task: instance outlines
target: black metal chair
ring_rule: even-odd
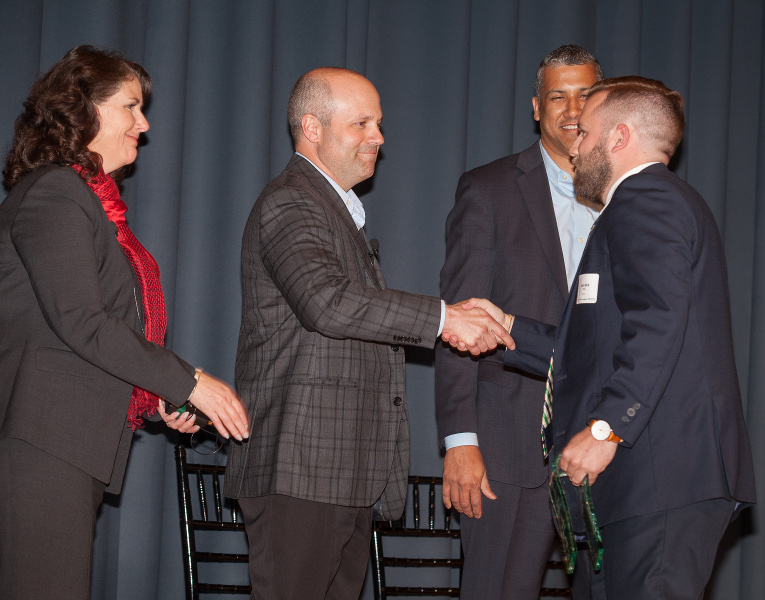
[[[371,547],[374,582],[375,600],[383,600],[393,596],[436,597],[459,597],[463,560],[460,542],[460,529],[452,526],[452,511],[447,511],[443,508],[441,491],[442,477],[409,476],[411,514],[406,511],[400,520],[388,522],[374,522]],[[385,571],[396,567],[437,569],[442,572],[441,579],[451,581],[448,585],[435,586],[388,585]],[[393,556],[384,550],[383,538],[414,538],[451,540],[451,543],[440,543],[438,557],[411,557],[412,547],[408,543],[406,549],[407,557]],[[558,579],[561,585],[543,587],[540,591],[540,598],[553,597],[570,597],[570,590],[565,587],[565,575],[552,572],[564,567],[559,560],[550,560],[545,581]],[[427,511],[425,514],[421,498],[423,492],[427,494]]]
[[[459,583],[463,562],[459,540],[460,530],[452,528],[452,512],[442,508],[440,488],[443,478],[431,477],[409,476],[412,510],[410,515],[407,510],[399,521],[375,522],[373,526],[372,539],[372,554],[375,600],[384,600],[390,596],[436,596],[459,597]],[[386,584],[386,569],[394,567],[424,567],[438,569],[443,572],[442,579],[456,580],[456,585],[421,587],[423,586],[391,586]],[[384,554],[383,538],[415,538],[451,540],[440,544],[440,548],[446,556],[432,557],[396,557]],[[421,513],[421,487],[427,490],[427,513],[424,519]],[[437,520],[437,505],[444,514]],[[456,570],[456,577],[451,575]]]
[[[248,555],[234,552],[203,552],[197,550],[197,541],[213,545],[210,540],[197,539],[197,531],[229,532],[228,536],[236,536],[236,542],[240,542],[239,536],[245,539],[243,548],[247,548],[244,526],[238,514],[238,508],[234,502],[223,497],[221,491],[221,482],[225,470],[223,466],[189,463],[186,458],[186,448],[179,444],[175,449],[181,529],[183,546],[186,600],[199,600],[200,593],[220,593],[249,594],[252,588],[248,585],[240,585],[199,582],[198,563],[248,563]],[[194,479],[194,486],[197,491],[196,498],[192,498],[190,478],[193,473]],[[223,540],[230,544],[231,540]],[[245,566],[243,572],[248,573]]]

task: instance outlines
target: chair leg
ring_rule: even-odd
[[[375,600],[386,600],[384,567],[382,565],[382,537],[373,524],[372,541],[372,561],[374,581],[374,594]]]
[[[193,518],[192,514],[191,495],[186,464],[186,453],[184,445],[177,445],[175,450],[178,484],[178,494],[182,543],[184,560],[185,590],[186,600],[199,600],[197,565],[195,557],[196,552],[194,536],[191,522]]]

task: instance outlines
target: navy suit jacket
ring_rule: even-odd
[[[593,419],[605,419],[623,440],[612,462],[592,487],[595,510],[601,525],[634,516],[678,507],[713,498],[728,498],[747,503],[755,502],[753,466],[734,362],[724,250],[713,216],[700,194],[662,165],[657,163],[624,180],[594,226],[558,329],[519,316],[511,330],[518,350],[505,352],[505,364],[540,374],[546,371],[553,346],[556,352],[552,430],[555,450],[559,451]],[[595,302],[578,302],[578,290],[585,274],[598,277]],[[569,500],[576,497],[569,485]]]

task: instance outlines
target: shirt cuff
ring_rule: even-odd
[[[440,337],[443,330],[445,319],[445,306],[446,308],[445,302],[442,298],[441,300],[441,312],[439,328],[438,330],[437,337]]]
[[[479,445],[476,433],[466,432],[464,433],[459,433],[446,436],[443,441],[445,449],[448,450],[454,447],[461,446],[466,446],[470,445],[475,446]]]

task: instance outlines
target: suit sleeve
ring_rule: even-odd
[[[495,253],[495,220],[492,208],[481,188],[479,179],[472,172],[462,174],[457,188],[455,205],[446,220],[446,259],[441,272],[440,293],[445,302],[450,304],[473,297],[491,298]],[[479,359],[460,353],[443,343],[438,343],[435,352],[436,406],[439,439],[458,433],[478,431],[476,404]],[[484,360],[499,359],[495,356]]]
[[[149,342],[123,320],[110,314],[99,285],[99,266],[94,243],[98,217],[78,193],[77,184],[60,175],[45,175],[28,190],[17,212],[11,232],[12,241],[22,261],[47,324],[60,339],[79,357],[120,379],[152,392],[174,403],[184,403],[193,387],[193,368],[169,351]]]
[[[426,346],[432,346],[436,339],[440,320],[441,304],[439,299],[390,289],[378,289],[368,286],[350,276],[344,261],[347,257],[338,256],[335,237],[346,233],[333,230],[332,221],[326,213],[327,208],[303,191],[295,188],[282,188],[261,199],[260,244],[264,267],[304,328],[335,339],[353,338],[365,341],[393,344],[403,343],[398,336],[420,339]]]
[[[521,316],[516,316],[511,331],[511,335],[516,343],[516,350],[512,351],[508,350],[504,352],[504,365],[515,368],[540,377],[546,378],[556,339],[557,327]]]
[[[603,224],[606,233],[615,300],[622,317],[620,329],[621,341],[613,354],[614,372],[604,382],[599,403],[589,417],[606,420],[627,445],[633,444],[646,426],[664,393],[678,360],[685,337],[691,300],[694,232],[694,219],[692,211],[668,182],[650,174],[641,174],[626,179],[620,186],[606,212]]]

